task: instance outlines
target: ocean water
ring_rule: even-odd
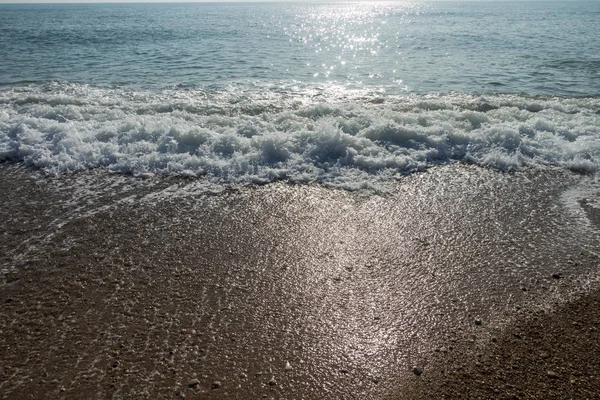
[[[506,171],[548,166],[595,174],[600,168],[600,2],[409,2],[330,2],[324,3],[66,4],[0,5],[0,162],[16,162],[56,175],[98,168],[136,176],[179,175],[227,185],[259,184],[282,180],[355,190],[381,188],[408,173],[441,164],[463,162]]]

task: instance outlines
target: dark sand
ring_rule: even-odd
[[[436,367],[403,389],[408,398],[430,399],[437,398],[455,399],[460,398],[501,399],[600,399],[600,292],[594,291],[573,302],[565,304],[550,312],[539,311],[526,313],[501,330],[483,328],[469,337],[463,337],[451,344],[456,350],[447,352],[438,357]],[[389,396],[394,399],[403,396]]]
[[[280,184],[202,196],[193,182],[177,180],[139,180],[95,173],[37,181],[33,173],[5,164],[0,167],[0,308],[0,395],[7,399],[38,398],[215,398],[360,399],[407,398],[600,398],[599,263],[597,185],[592,178],[556,171],[503,174],[466,166],[445,167],[405,178],[392,196],[362,196],[315,187],[297,187]],[[423,371],[419,377],[413,373],[414,365]]]

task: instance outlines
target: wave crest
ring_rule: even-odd
[[[264,183],[284,179],[294,182],[314,182],[347,189],[374,188],[403,174],[424,169],[431,165],[460,161],[503,170],[513,170],[538,165],[552,165],[580,172],[598,172],[600,165],[600,101],[596,99],[530,98],[515,95],[479,96],[464,95],[384,97],[358,93],[324,96],[315,96],[304,93],[242,92],[208,92],[200,90],[179,90],[156,92],[134,92],[65,84],[46,88],[15,88],[0,92],[0,161],[11,160],[41,169],[52,175],[100,167],[125,174],[201,176],[226,184]]]

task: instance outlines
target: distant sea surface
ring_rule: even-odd
[[[100,167],[129,175],[170,175],[201,176],[218,184],[240,185],[286,180],[356,190],[382,187],[406,173],[445,163],[467,162],[504,171],[547,165],[595,174],[600,168],[600,2],[442,2],[438,3],[358,2],[318,3],[56,4],[0,5],[0,161],[22,163],[54,175]]]

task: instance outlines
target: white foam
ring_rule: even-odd
[[[375,188],[405,173],[424,169],[435,164],[462,161],[504,170],[513,170],[538,165],[551,165],[582,172],[598,172],[600,165],[600,101],[596,99],[529,98],[509,95],[480,97],[467,95],[384,97],[357,92],[323,91],[317,97],[309,90],[279,93],[268,91],[247,92],[231,91],[212,93],[200,90],[177,90],[157,92],[137,92],[96,88],[83,85],[54,84],[44,87],[16,88],[0,92],[0,161],[12,160],[39,168],[52,175],[100,167],[122,173],[145,176],[160,175],[203,176],[211,181],[227,184],[265,183],[283,179],[295,182],[318,182],[327,186],[349,189]]]

